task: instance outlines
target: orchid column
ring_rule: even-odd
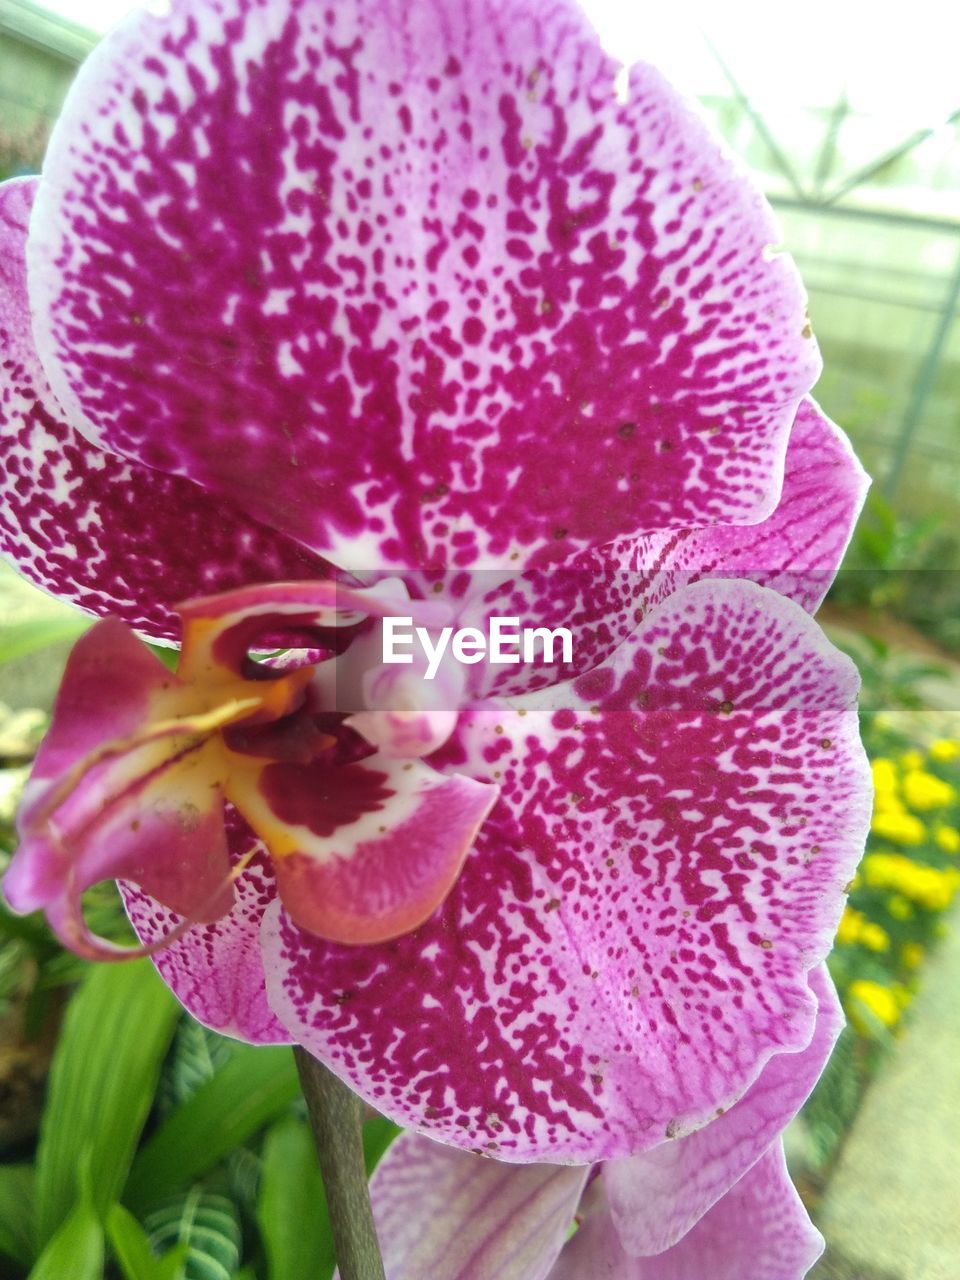
[[[690,1140],[811,1046],[824,996],[814,989],[867,828],[869,783],[856,729],[856,673],[811,621],[848,539],[866,484],[844,438],[806,396],[820,369],[798,281],[765,204],[696,117],[651,68],[633,68],[625,93],[577,7],[566,0],[336,4],[306,0],[179,0],[135,12],[100,45],[78,76],[39,178],[0,189],[3,244],[3,549],[35,583],[105,618],[77,647],[36,769],[6,890],[18,910],[43,908],[68,944],[105,955],[82,921],[81,891],[100,878],[119,877],[133,924],[174,992],[208,1026],[256,1042],[295,1041],[379,1109],[423,1135],[510,1161],[611,1162]],[[375,658],[381,618],[402,612],[430,629],[520,610],[532,621],[573,626],[574,662],[553,672],[445,669],[442,700],[424,682],[383,682]],[[722,1194],[762,1159],[798,1100],[774,1103],[767,1146],[732,1164]],[[183,649],[175,676],[140,648],[128,629]],[[296,662],[265,659],[275,645],[297,649]]]

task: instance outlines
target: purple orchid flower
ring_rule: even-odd
[[[774,1057],[738,1104],[695,1133],[645,1153],[598,1166],[512,1165],[450,1148],[408,1132],[396,1140],[375,1173],[370,1191],[388,1280],[414,1276],[429,1280],[599,1280],[801,1280],[822,1251],[823,1241],[811,1224],[786,1173],[779,1129],[799,1109],[820,1074],[844,1020],[825,966],[811,974],[811,988],[819,1002],[816,1030],[806,1050]],[[569,1229],[576,1218],[580,1226],[571,1239]]]
[[[855,721],[856,673],[812,622],[862,502],[865,480],[843,436],[806,396],[820,368],[793,265],[767,251],[777,232],[760,197],[655,71],[635,67],[623,102],[612,64],[571,2],[318,4],[318,0],[173,0],[166,13],[138,11],[99,46],[76,81],[39,179],[2,187],[2,549],[39,585],[103,618],[73,655],[21,820],[23,840],[5,887],[17,909],[43,908],[71,946],[105,955],[82,921],[80,893],[98,878],[117,876],[142,943],[184,1005],[209,1026],[257,1042],[299,1041],[383,1112],[427,1135],[515,1160],[614,1161],[694,1133],[812,1042],[817,1004],[809,977],[827,952],[869,821],[869,781]],[[402,606],[429,627],[484,617],[518,598],[536,621],[576,619],[578,661],[543,688],[540,668],[503,679],[446,670],[438,703],[417,681],[383,691],[373,658],[380,618]],[[127,629],[184,646],[175,676],[139,648]],[[303,668],[268,665],[257,653],[289,637],[311,654]]]

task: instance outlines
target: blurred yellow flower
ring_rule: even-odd
[[[926,836],[926,829],[923,823],[915,816],[904,811],[893,810],[888,812],[879,811],[874,814],[871,824],[871,829],[875,834],[899,844],[913,846],[923,843]]]
[[[889,936],[881,926],[875,922],[867,921],[861,931],[859,941],[863,946],[872,951],[880,953],[889,950],[890,944]]]
[[[849,1011],[852,1021],[862,1031],[869,1031],[869,1021],[863,1018],[861,1010],[857,1006],[862,1005],[883,1025],[888,1028],[894,1027],[900,1019],[903,1006],[902,999],[891,989],[871,980],[859,979],[850,984],[849,995],[854,1003]]]
[[[934,828],[934,839],[939,848],[948,853],[953,854],[960,852],[960,832],[957,828],[943,824]]]
[[[858,942],[863,925],[867,922],[864,915],[848,905],[844,912],[837,930],[836,940],[838,944],[851,945]]]
[[[921,769],[914,769],[905,773],[902,783],[903,794],[910,808],[924,812],[937,808],[942,808],[954,802],[957,795],[956,789],[935,775]]]
[[[874,952],[884,952],[890,949],[890,938],[883,928],[852,907],[847,906],[839,925],[836,937],[837,944],[849,945],[859,944]]]
[[[910,969],[917,969],[922,962],[924,955],[923,947],[919,943],[913,942],[907,942],[902,945],[900,949],[900,957],[904,965]]]
[[[914,913],[913,908],[908,900],[900,894],[895,894],[888,899],[886,904],[888,912],[896,919],[902,921],[906,920],[912,917]]]
[[[871,768],[875,792],[879,795],[897,791],[898,775],[897,767],[891,759],[884,757],[877,757],[871,763]]]
[[[900,764],[906,770],[915,770],[922,769],[925,762],[925,758],[921,752],[915,749],[911,749],[904,753],[900,758]]]
[[[929,750],[930,757],[936,762],[947,763],[960,756],[960,740],[941,738],[931,743]]]
[[[952,867],[943,870],[917,863],[905,855],[890,853],[868,854],[862,865],[863,880],[869,887],[893,890],[929,911],[942,911],[950,906],[960,886],[960,871]]]

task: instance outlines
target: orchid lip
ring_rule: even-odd
[[[183,607],[183,643],[177,671],[171,675],[116,621],[101,622],[76,648],[21,819],[22,846],[7,882],[15,905],[44,907],[64,941],[91,957],[147,954],[142,948],[120,949],[90,933],[82,917],[81,894],[90,884],[110,876],[140,885],[181,919],[150,944],[150,954],[231,909],[234,883],[247,864],[228,865],[223,814],[229,803],[267,847],[285,905],[303,927],[345,943],[382,941],[419,926],[445,896],[497,796],[497,786],[439,773],[420,760],[444,744],[456,727],[456,710],[416,707],[406,713],[372,707],[351,717],[330,705],[338,669],[362,696],[379,617],[387,613],[397,589],[356,591],[323,582],[278,584],[189,602]],[[286,627],[307,632],[332,626],[351,628],[342,654],[289,669],[250,664],[249,654],[263,635]],[[90,741],[83,753],[60,745],[77,740],[71,723],[81,715],[88,735],[91,693],[121,662],[135,673],[125,701],[111,713],[125,731]],[[448,615],[447,607],[432,603],[413,612],[434,622]],[[355,626],[372,614],[373,633]]]

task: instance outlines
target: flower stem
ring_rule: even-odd
[[[384,1271],[370,1201],[363,1153],[360,1099],[336,1076],[301,1047],[296,1046],[294,1054],[314,1136],[329,1209],[333,1239],[341,1280],[384,1280]]]

